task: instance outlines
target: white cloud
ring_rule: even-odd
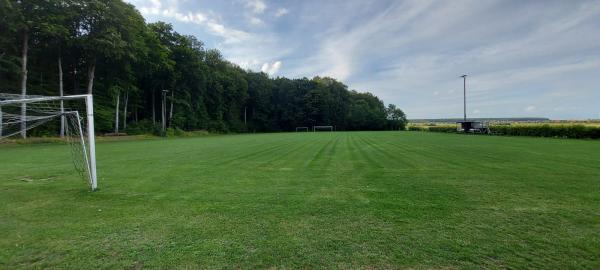
[[[178,1],[174,0],[160,2],[160,0],[150,0],[149,2],[141,2],[148,5],[139,7],[141,14],[146,15],[159,16],[163,18],[170,18],[181,22],[197,24],[203,26],[209,33],[222,38],[224,43],[238,43],[249,39],[251,35],[244,31],[228,27],[215,18],[215,16],[210,16],[201,12],[183,12],[179,10]]]
[[[249,22],[253,25],[262,25],[263,23],[264,22],[260,19],[256,17],[252,16],[249,18]]]
[[[231,28],[226,27],[226,26],[215,21],[211,19],[211,20],[207,21],[206,25],[209,32],[215,35],[219,36],[223,38],[225,43],[238,43],[246,40],[250,37],[249,33],[239,30]]]
[[[261,14],[266,10],[267,6],[263,0],[246,0],[246,7],[251,9],[252,12],[257,14]]]
[[[275,16],[278,17],[280,17],[285,15],[289,13],[289,10],[285,8],[280,8],[275,12]]]
[[[270,64],[268,63],[264,63],[261,68],[261,71],[266,73],[270,75],[273,75],[279,71],[282,65],[282,63],[281,61],[277,61],[275,62]]]
[[[472,113],[475,114],[480,114],[480,110],[479,109],[475,109],[475,111],[474,109]]]
[[[366,61],[374,59],[384,53],[389,53],[390,49],[397,50],[395,44],[408,38],[397,34],[397,30],[413,20],[420,14],[429,8],[432,3],[425,1],[403,2],[396,2],[387,7],[385,12],[379,12],[377,16],[366,16],[367,20],[358,21],[352,16],[344,16],[331,27],[325,31],[316,55],[305,59],[310,64],[305,64],[296,70],[297,75],[303,76],[324,75],[332,77],[342,81],[352,78],[355,73]],[[338,13],[343,14],[343,8],[353,11],[363,11],[369,7],[361,1],[355,1],[344,7],[335,5],[329,8],[339,8]],[[314,12],[320,11],[330,13],[329,9],[323,8]],[[368,43],[373,46],[364,46]],[[352,25],[351,29],[347,25]]]
[[[532,105],[528,106],[524,109],[526,112],[532,112],[536,110],[536,107]]]
[[[435,96],[437,96],[441,93],[438,91],[434,91],[433,94]]]
[[[243,69],[252,69],[252,68],[260,65],[260,63],[258,60],[254,59],[249,59],[251,60],[242,60],[235,63],[240,66]]]

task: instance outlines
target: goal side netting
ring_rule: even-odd
[[[95,154],[95,144],[93,126],[93,101],[91,95],[83,95],[56,97],[12,94],[0,93],[0,141],[12,137],[19,137],[26,138],[28,131],[33,131],[34,134],[42,136],[60,134],[70,146],[74,167],[88,183],[91,189],[95,190],[97,186],[96,177]]]

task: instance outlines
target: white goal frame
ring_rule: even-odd
[[[318,130],[330,129],[330,132],[333,132],[334,130],[334,126],[313,126],[313,132],[316,132]]]
[[[296,132],[299,132],[299,130],[309,132],[309,127],[296,127]]]
[[[47,101],[52,101],[56,100],[60,101],[81,99],[85,100],[86,105],[87,121],[87,136],[89,147],[89,152],[86,152],[84,147],[84,158],[90,163],[85,165],[88,166],[92,192],[97,189],[97,177],[96,164],[95,143],[94,121],[93,106],[93,97],[90,93],[84,95],[79,95],[59,96],[37,97],[18,99],[4,100],[0,100],[0,106],[10,104],[23,104]],[[78,116],[78,112],[73,112]],[[80,129],[81,125],[79,125]]]

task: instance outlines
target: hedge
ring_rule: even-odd
[[[600,127],[596,127],[581,125],[551,125],[546,124],[542,125],[493,125],[489,127],[493,135],[521,136],[550,137],[584,139],[600,139]],[[433,126],[429,127],[409,126],[408,130],[415,131],[425,131],[451,133],[456,132],[456,128],[451,126]]]
[[[450,126],[408,126],[408,130],[411,131],[423,131],[440,132],[444,132],[449,133],[456,132],[456,127]]]
[[[454,133],[457,132],[457,128],[454,126],[431,126],[430,128],[429,126],[429,131],[434,132]]]
[[[427,128],[426,128],[419,126],[414,126],[410,125],[412,126],[408,126],[408,130],[411,131],[427,131]]]
[[[547,137],[574,138],[581,139],[585,138],[598,139],[600,138],[600,127],[593,127],[581,125],[549,125],[505,125],[491,126],[490,128],[493,134],[515,136],[524,136]]]

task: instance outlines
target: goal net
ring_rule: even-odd
[[[88,183],[92,190],[97,189],[95,158],[95,148],[93,122],[93,101],[91,95],[82,95],[57,97],[24,95],[0,93],[0,140],[12,137],[20,136],[26,139],[27,131],[34,129],[35,134],[48,135],[61,133],[70,147],[74,167]],[[60,130],[56,125],[46,124],[60,121]]]
[[[296,127],[296,132],[308,132],[309,130],[309,128],[307,127]]]
[[[313,132],[322,131],[328,131],[332,132],[334,131],[334,127],[332,126],[313,126]]]

